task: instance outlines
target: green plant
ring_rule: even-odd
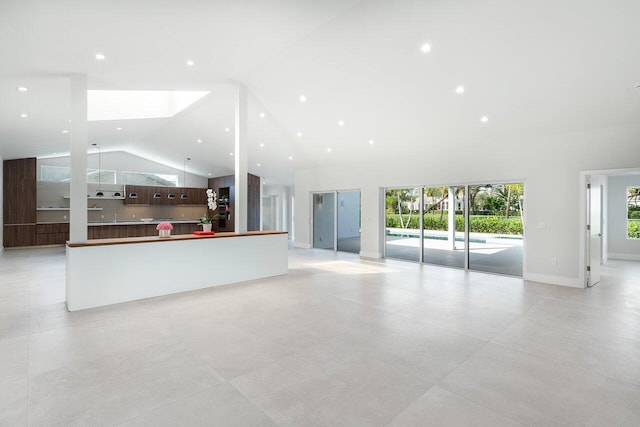
[[[628,238],[631,238],[640,239],[640,221],[628,221]]]

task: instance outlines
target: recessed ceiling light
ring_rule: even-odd
[[[260,143],[260,147],[262,148],[266,145],[264,143]]]
[[[28,88],[24,86],[21,86],[17,87],[17,90],[21,92],[25,92],[28,91]]]
[[[298,132],[297,135],[299,137],[303,136],[302,135],[302,132]]]
[[[288,158],[289,160],[293,160],[293,156],[289,156]]]
[[[331,153],[329,152],[332,152],[332,150],[333,149],[329,148],[328,147],[327,152]]]
[[[229,155],[232,156],[233,156],[233,152],[230,152]]]
[[[431,47],[430,44],[426,43],[422,45],[420,49],[423,53],[427,53],[431,51]]]
[[[342,120],[340,120],[339,122],[338,120],[338,125],[340,126],[344,126],[345,124],[346,123]]]
[[[20,117],[23,118],[27,118],[28,116],[28,114],[24,113],[20,114]]]
[[[372,139],[371,139],[367,142],[371,145],[375,144],[374,143],[374,140]]]
[[[195,64],[196,63],[192,60],[189,60],[185,63],[189,66],[194,66]]]
[[[230,132],[230,128],[226,127],[228,128],[225,128],[226,133],[227,132]]]
[[[265,113],[261,112],[263,113],[260,113],[260,118],[265,118]]]
[[[482,123],[487,123],[489,119],[488,118],[487,116],[482,116],[480,120],[481,120]]]
[[[95,59],[101,61],[106,59],[106,56],[102,53],[96,53],[95,55]]]
[[[304,103],[308,100],[307,99],[305,95],[301,95],[299,98],[300,102]]]
[[[197,139],[197,143],[201,144],[202,143],[202,139]]]
[[[117,131],[121,131],[124,129],[121,127],[117,127],[116,129]]]
[[[208,176],[211,176],[212,174],[213,173],[208,173]]]
[[[461,94],[464,93],[465,89],[462,85],[460,85],[456,87],[455,91],[457,94]]]
[[[257,166],[260,167],[261,165],[261,163],[257,163]]]
[[[64,134],[68,134],[69,132],[69,130],[62,130],[63,135]]]

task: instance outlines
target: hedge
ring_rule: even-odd
[[[628,221],[628,237],[631,238],[640,238],[640,221]]]
[[[523,235],[523,230],[522,223],[520,217],[511,218],[507,219],[503,217],[491,216],[471,216],[470,221],[470,232],[498,234],[504,234]],[[425,230],[440,230],[444,231],[448,229],[448,221],[446,216],[442,219],[437,215],[425,215],[424,220],[424,226]],[[386,214],[386,227],[393,228],[402,228],[401,222],[398,214]],[[460,232],[464,232],[464,217],[456,215],[456,231]],[[419,229],[419,215],[412,215],[409,228]],[[405,214],[403,217],[406,222],[408,215]]]

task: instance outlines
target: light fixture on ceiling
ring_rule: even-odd
[[[488,118],[487,116],[482,116],[480,120],[481,120],[482,123],[487,123],[489,119]]]
[[[327,152],[331,153],[333,151],[331,150],[333,149],[329,148],[328,147]]]
[[[208,176],[211,176],[212,174],[213,173],[208,173]]]
[[[302,135],[302,132],[298,132],[297,135],[299,137],[303,136]]]
[[[293,160],[293,156],[289,156],[288,158],[289,160]]]
[[[374,143],[374,140],[372,139],[371,139],[367,142],[371,145],[375,144]]]
[[[233,152],[229,152],[229,156],[233,156],[234,155]]]
[[[200,144],[202,143],[202,139],[197,139],[197,143]]]
[[[261,163],[257,163],[257,166],[260,167],[261,165]]]
[[[265,118],[265,116],[266,116],[264,112],[262,112],[259,114],[260,118]]]
[[[116,131],[121,131],[124,129],[122,127],[118,127],[117,126]]]
[[[28,114],[24,113],[20,114],[20,117],[23,118],[27,118],[28,116]]]
[[[457,94],[461,94],[464,93],[465,89],[462,85],[460,85],[456,87],[455,91]]]
[[[427,53],[431,51],[431,45],[427,43],[426,43],[422,45],[420,49],[422,53]]]
[[[345,124],[346,123],[342,120],[340,120],[339,122],[338,120],[338,125],[340,126],[344,126]]]
[[[262,148],[266,145],[264,143],[260,143],[259,147],[260,146]]]
[[[307,101],[307,97],[305,95],[301,95],[299,98],[300,102],[305,103]]]
[[[225,128],[225,132],[230,132],[230,128],[226,127],[228,128]]]
[[[98,163],[99,161],[98,170],[98,188],[96,194],[97,197],[103,197],[104,193],[101,189],[101,146],[97,144],[93,143],[92,146],[96,147],[98,151]]]
[[[191,67],[195,65],[195,62],[192,60],[187,60],[186,64]]]
[[[21,86],[17,87],[17,89],[19,92],[27,92],[28,90],[28,88],[24,86]]]
[[[101,61],[106,59],[106,56],[102,53],[96,53],[95,55],[95,59]]]
[[[68,134],[69,132],[69,130],[62,130],[63,135],[64,134]]]

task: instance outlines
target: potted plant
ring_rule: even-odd
[[[208,209],[206,214],[200,218],[200,223],[202,224],[204,232],[211,232],[213,222],[218,219],[219,215],[217,214],[209,215],[209,210],[213,212],[217,209],[216,198],[216,194],[211,188],[206,190],[207,199],[207,203]]]
[[[163,238],[167,238],[171,237],[171,231],[173,228],[172,224],[168,222],[160,222],[157,226],[156,228],[159,232],[159,237]]]

